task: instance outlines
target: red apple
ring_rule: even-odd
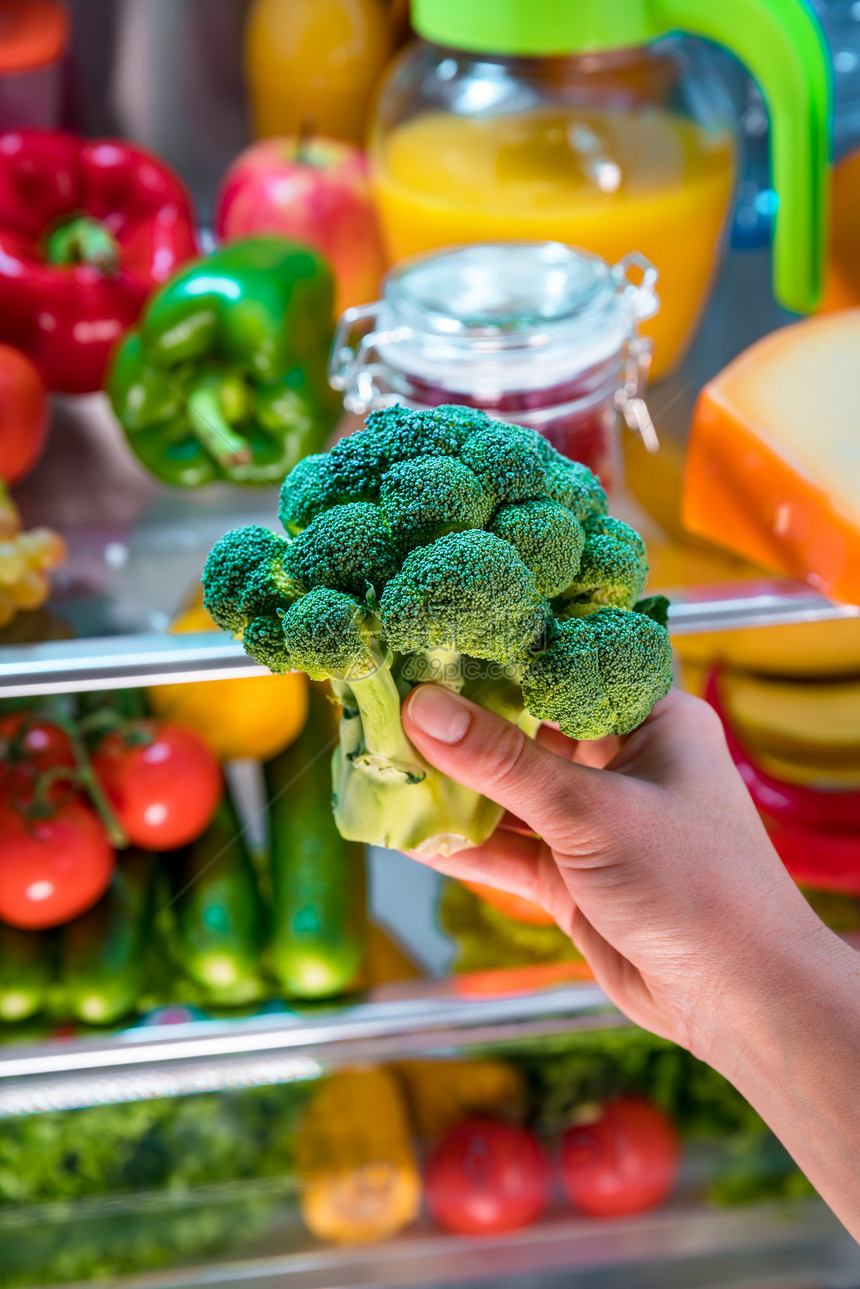
[[[337,288],[336,310],[377,300],[380,280],[385,268],[382,244],[372,197],[365,154],[360,149],[341,141],[321,137],[301,138],[290,136],[268,138],[254,144],[239,155],[227,172],[216,200],[214,219],[215,233],[224,242],[261,234],[276,234],[313,246],[327,257],[334,270]]]

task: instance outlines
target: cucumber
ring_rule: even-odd
[[[265,767],[270,808],[270,866],[272,910],[269,962],[273,973],[288,996],[303,999],[324,998],[344,991],[361,965],[366,939],[366,864],[363,844],[344,840],[337,831],[332,817],[330,757],[323,750],[333,729],[330,704],[314,688],[307,725],[297,741]]]
[[[188,849],[185,864],[179,868],[180,889],[176,902],[177,942],[180,965],[212,1000],[228,1005],[238,1005],[258,999],[263,993],[258,967],[264,941],[262,909],[255,875],[234,810],[225,797],[207,831]]]
[[[0,923],[0,1021],[15,1022],[30,1018],[43,1009],[47,1002],[52,980],[52,940],[42,932],[18,929]]]
[[[108,892],[93,908],[64,927],[61,936],[61,995],[67,1010],[78,1019],[90,1024],[110,1024],[135,1010],[142,986],[144,956],[153,921],[157,856],[150,852],[132,849],[119,855]]]

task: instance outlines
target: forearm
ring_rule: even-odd
[[[770,1126],[829,1206],[857,1239],[860,1235],[860,955],[824,928],[801,947],[787,944],[779,955],[769,955],[748,985],[727,992],[731,1001],[710,1044],[707,1059],[734,1084]]]

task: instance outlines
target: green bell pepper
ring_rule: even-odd
[[[229,244],[174,276],[151,298],[139,327],[126,335],[115,354],[108,374],[107,391],[134,453],[157,478],[180,487],[196,487],[220,480],[253,485],[277,484],[299,459],[322,448],[337,418],[340,402],[327,385],[326,364],[333,331],[333,279],[326,261],[312,249],[277,237],[257,237]]]

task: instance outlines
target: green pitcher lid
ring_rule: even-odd
[[[542,56],[629,47],[649,42],[661,34],[648,0],[412,0],[412,23],[418,34],[432,42],[468,51],[515,56]]]

